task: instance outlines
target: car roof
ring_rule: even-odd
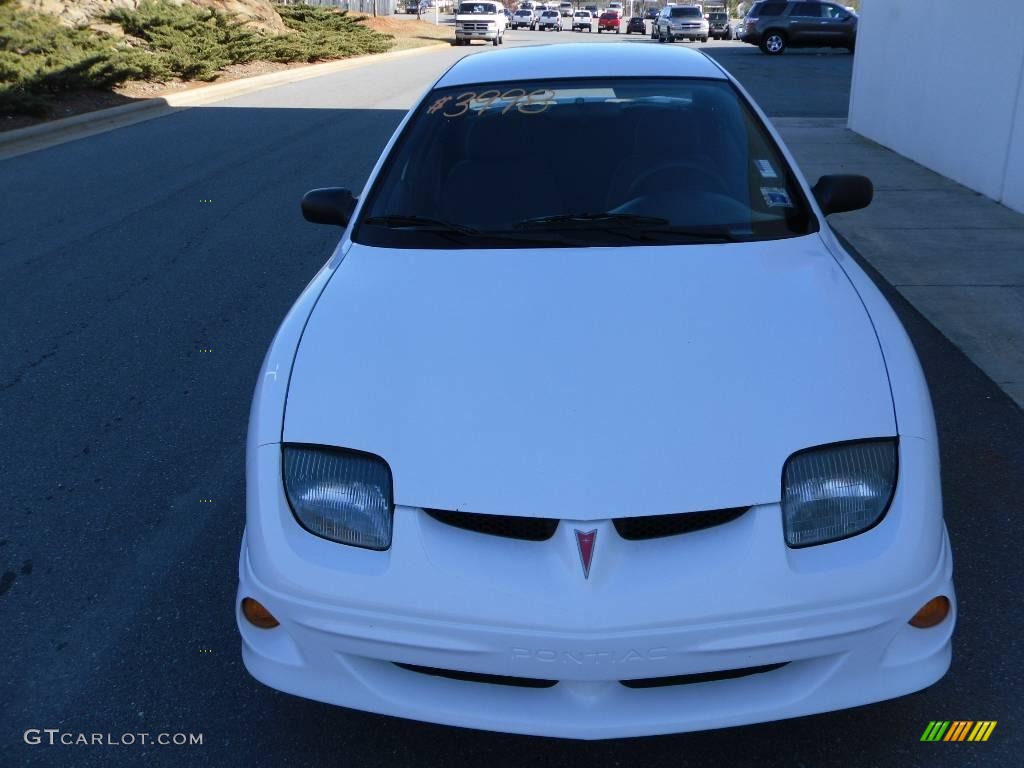
[[[671,46],[637,45],[626,43],[612,43],[600,45],[581,43],[533,46],[470,55],[459,60],[437,81],[436,88],[479,83],[529,80],[541,78],[549,79],[604,77],[691,77],[727,79],[721,69],[703,54],[693,49]]]

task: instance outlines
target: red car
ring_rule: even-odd
[[[613,12],[606,12],[601,14],[598,21],[598,33],[614,30],[617,35],[620,31],[621,19],[617,13]]]

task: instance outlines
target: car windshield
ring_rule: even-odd
[[[719,21],[724,21],[728,18],[726,13],[718,12],[714,12],[709,14],[709,20],[718,22]]]
[[[352,234],[356,243],[403,248],[457,248],[656,245],[763,240],[798,236],[817,230],[817,224],[791,171],[768,133],[728,81],[675,78],[591,78],[497,83],[434,89],[411,118],[369,192]],[[570,163],[544,152],[517,157],[514,168],[506,166],[505,146],[546,146],[552,136],[616,136],[616,150],[603,162]]]
[[[695,7],[676,7],[670,9],[670,15],[672,18],[687,17],[696,17],[698,18],[702,16],[700,9]]]
[[[461,3],[458,12],[461,15],[470,15],[483,14],[485,15],[497,13],[497,6],[489,3]]]

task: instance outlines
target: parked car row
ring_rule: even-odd
[[[680,40],[706,43],[710,39],[739,40],[756,45],[767,54],[778,55],[788,47],[830,46],[854,50],[858,18],[856,12],[826,0],[757,0],[743,19],[734,27],[724,6],[713,7],[706,12],[706,4],[673,4],[625,19],[622,2],[611,2],[603,12],[594,4],[575,10],[568,0],[552,5],[525,0],[515,12],[493,3],[482,10],[500,15],[505,22],[499,30],[496,24],[486,30],[484,25],[470,23],[473,34],[457,35],[461,41],[481,36],[499,46],[505,28],[539,31],[563,31],[567,17],[572,31],[622,32],[646,34],[645,19],[653,20],[650,37],[666,44]],[[462,10],[477,8],[473,3],[462,3],[458,14],[480,14],[482,9]]]

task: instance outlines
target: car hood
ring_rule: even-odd
[[[295,360],[288,393],[283,440],[346,447],[379,455],[391,466],[397,505],[500,514],[585,520],[726,508],[778,501],[783,464],[794,451],[831,442],[897,434],[888,379],[872,323],[852,285],[818,236],[747,244],[536,250],[394,250],[352,245],[309,317]]]

